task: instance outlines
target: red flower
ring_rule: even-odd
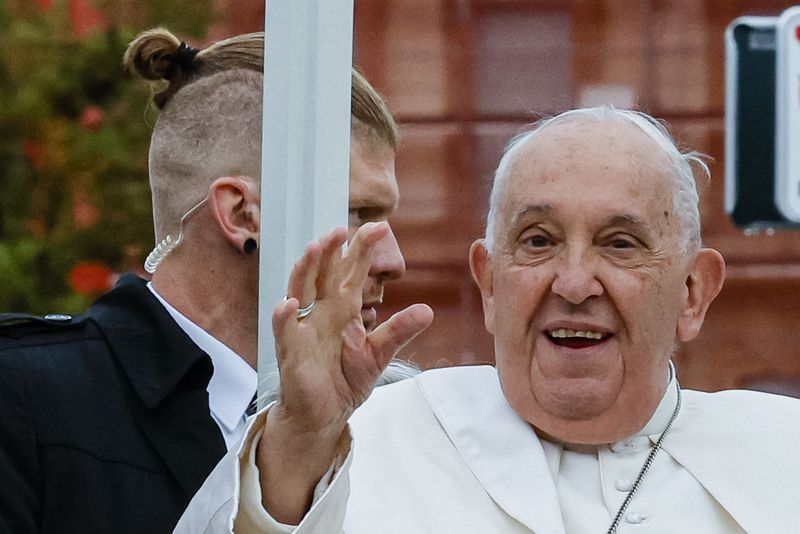
[[[69,14],[72,24],[74,34],[78,37],[85,37],[92,33],[95,29],[104,29],[107,24],[105,17],[93,4],[90,0],[69,0]]]
[[[52,8],[54,0],[36,0],[35,2],[37,7],[42,11],[48,11]]]
[[[73,222],[76,228],[81,229],[85,229],[94,227],[100,219],[100,213],[90,201],[86,193],[81,190],[74,192],[73,201]]]
[[[85,129],[93,131],[96,131],[100,129],[104,120],[104,112],[101,107],[94,105],[87,105],[85,108],[80,118],[80,126]]]
[[[46,164],[46,152],[44,144],[36,140],[23,140],[22,144],[23,146],[23,151],[25,155],[30,162],[33,169],[39,171],[45,168]]]
[[[85,261],[75,265],[69,275],[69,282],[72,288],[76,293],[87,294],[96,294],[104,292],[111,288],[114,274],[109,267],[99,262],[95,262]]]

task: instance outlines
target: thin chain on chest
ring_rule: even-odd
[[[606,534],[616,534],[620,522],[625,512],[637,491],[641,485],[644,478],[651,466],[667,434],[677,417],[681,407],[681,392],[679,384],[676,377],[675,382],[677,390],[677,403],[669,422],[651,450],[630,490],[618,511]]]

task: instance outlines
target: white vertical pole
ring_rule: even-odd
[[[261,198],[260,264],[258,347],[259,400],[277,392],[277,373],[271,319],[274,306],[284,295],[292,266],[301,254],[306,243],[337,226],[346,226],[349,184],[350,108],[354,0],[268,0],[265,18],[265,62]]]

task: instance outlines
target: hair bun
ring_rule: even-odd
[[[152,80],[168,79],[172,63],[172,59],[180,44],[180,40],[165,28],[156,28],[141,33],[130,43],[124,55],[123,64],[128,71],[135,73],[145,79]]]
[[[169,98],[188,82],[191,74],[193,60],[198,51],[182,42],[173,34],[164,28],[156,28],[141,33],[129,44],[123,59],[123,64],[128,71],[148,80],[165,80],[169,82],[168,87],[154,95],[154,101],[159,108],[163,108]]]

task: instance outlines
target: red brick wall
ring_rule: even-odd
[[[701,188],[705,243],[720,250],[728,261],[728,277],[722,293],[709,312],[706,326],[697,340],[683,347],[676,359],[682,381],[688,387],[711,390],[777,382],[800,391],[800,231],[786,231],[749,237],[732,225],[723,212],[724,138],[724,29],[735,17],[746,14],[776,14],[795,2],[757,0],[356,0],[356,62],[383,93],[402,124],[403,141],[397,159],[402,199],[401,208],[393,223],[408,263],[408,276],[388,287],[385,314],[417,300],[430,303],[438,315],[430,332],[409,348],[406,354],[425,367],[493,360],[491,340],[483,329],[479,297],[470,280],[466,261],[469,244],[481,234],[491,175],[505,141],[534,119],[536,115],[610,100],[620,105],[634,105],[668,121],[680,141],[711,156],[712,181]],[[261,1],[228,2],[228,27],[231,33],[260,29]]]

